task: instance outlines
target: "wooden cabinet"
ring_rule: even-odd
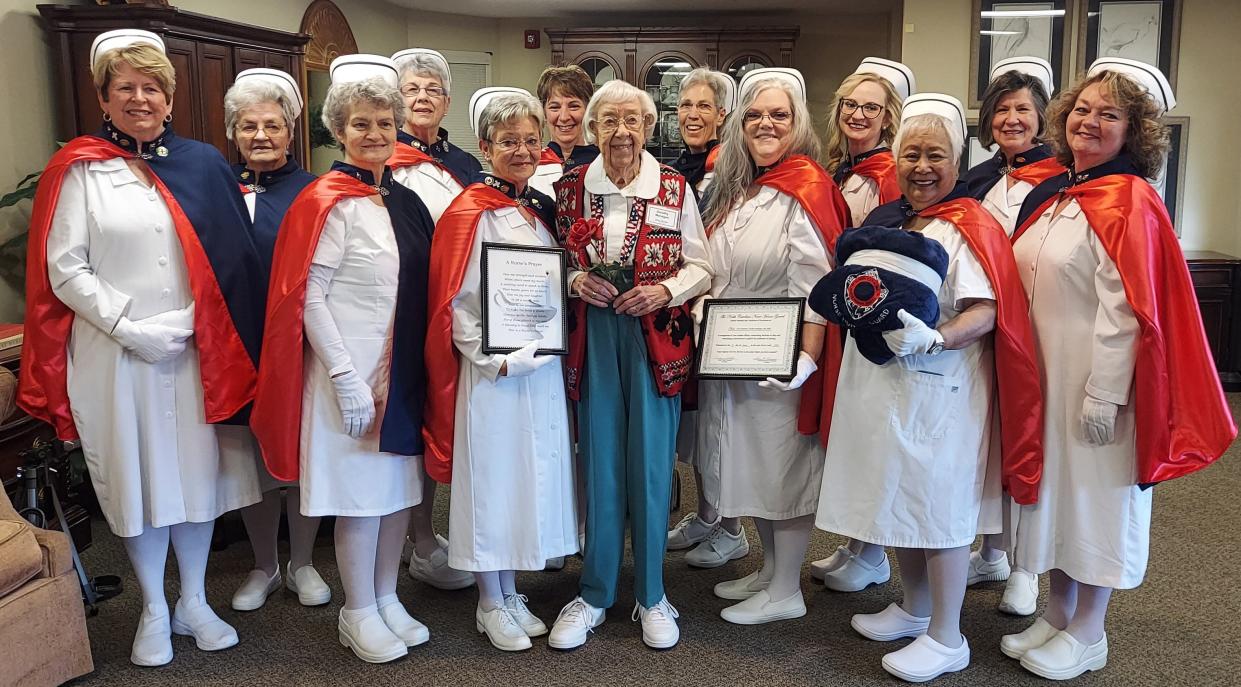
[[[1241,259],[1220,253],[1205,251],[1187,251],[1185,254],[1203,322],[1204,329],[1225,391],[1241,391],[1241,313],[1237,312],[1241,304]]]
[[[178,77],[173,103],[173,128],[178,134],[213,144],[232,162],[240,160],[224,131],[223,97],[238,72],[251,67],[279,68],[297,77],[305,93],[304,51],[310,35],[272,30],[157,5],[72,6],[38,5],[51,39],[57,72],[58,100],[57,134],[60,141],[98,130],[103,120],[88,63],[91,44],[98,33],[117,28],[140,28],[159,34],[165,41],[167,53]],[[304,165],[308,154],[308,129],[304,112],[296,127],[295,157]]]
[[[726,72],[738,79],[748,69],[766,66],[791,66],[792,52],[800,30],[794,26],[772,27],[656,27],[545,29],[552,47],[552,62],[556,64],[576,64],[582,66],[598,85],[610,79],[619,78],[646,90],[655,102],[657,113],[656,129],[647,143],[647,150],[662,161],[670,161],[679,155],[682,145],[676,114],[680,79],[691,69],[704,66]]]

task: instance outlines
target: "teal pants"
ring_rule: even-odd
[[[579,437],[586,474],[587,498],[586,546],[580,584],[582,598],[597,609],[613,606],[623,555],[626,514],[630,519],[635,563],[635,598],[642,606],[650,608],[664,597],[662,576],[680,402],[678,397],[660,397],[657,392],[639,320],[606,308],[588,307],[584,382],[578,407]]]

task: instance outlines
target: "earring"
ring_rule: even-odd
[[[170,123],[172,120],[172,116],[170,112],[164,119],[165,124],[166,123]]]
[[[103,115],[103,121],[109,124],[112,120],[109,114],[105,112]]]

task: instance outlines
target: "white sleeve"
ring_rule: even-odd
[[[790,198],[792,206],[786,230],[788,246],[788,262],[786,270],[788,282],[787,291],[790,297],[798,297],[807,298],[817,282],[831,270],[831,262],[827,253],[827,248],[817,227],[801,205],[795,200]],[[827,321],[807,305],[802,312],[804,321],[815,324],[823,324]]]
[[[479,368],[491,381],[495,381],[506,356],[482,353],[481,274],[481,245],[487,235],[487,224],[496,219],[492,213],[486,212],[480,219],[460,289],[452,302],[452,333],[454,345],[464,359]]]
[[[328,368],[329,377],[354,369],[350,356],[344,346],[340,332],[329,310],[326,302],[332,279],[344,256],[347,224],[338,204],[327,217],[308,272],[303,320],[306,339],[317,356]]]
[[[1095,232],[1088,230],[1090,246],[1098,261],[1094,281],[1098,302],[1095,319],[1091,352],[1091,370],[1085,389],[1090,396],[1119,405],[1127,405],[1136,363],[1136,350],[1139,324],[1128,302],[1120,275],[1114,262],[1099,243]]]
[[[86,201],[86,171],[84,163],[73,164],[65,175],[47,239],[47,269],[51,288],[56,296],[79,316],[110,335],[119,319],[128,311],[132,299],[96,275],[90,260],[90,216]]]
[[[682,266],[677,274],[660,283],[670,291],[671,297],[668,307],[678,306],[705,292],[710,288],[713,272],[710,262],[705,233],[697,207],[690,193],[685,199],[681,209],[679,226],[682,242],[681,252]],[[635,260],[641,257],[635,255]]]
[[[941,291],[941,300],[947,294],[947,302],[952,303],[952,309],[960,312],[964,301],[974,299],[995,300],[995,293],[982,265],[969,246],[954,227],[951,231],[956,232],[948,239],[941,242],[949,254],[948,270]]]

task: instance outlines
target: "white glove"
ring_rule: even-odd
[[[137,324],[157,324],[177,328],[194,330],[194,317],[195,307],[192,302],[190,305],[182,309],[163,312],[137,321]]]
[[[935,329],[929,327],[919,319],[911,315],[905,309],[899,309],[896,315],[905,326],[899,329],[882,332],[882,336],[893,354],[898,357],[927,353],[933,346],[944,342],[943,336]]]
[[[376,418],[375,400],[372,390],[354,369],[332,378],[335,388],[345,430],[350,437],[360,438],[369,432]]]
[[[757,382],[760,387],[782,391],[789,391],[799,389],[811,375],[818,369],[815,360],[807,353],[801,350],[797,363],[795,376],[787,383],[770,377],[763,381]]]
[[[505,376],[510,378],[531,375],[539,369],[555,360],[555,356],[535,356],[539,341],[532,341],[521,348],[506,355],[504,359],[506,369]]]
[[[185,350],[187,339],[194,334],[192,329],[170,326],[143,320],[135,322],[123,317],[118,320],[112,332],[113,338],[127,350],[138,356],[147,363],[154,364],[173,358]]]
[[[1117,404],[1095,398],[1087,394],[1084,399],[1080,420],[1083,434],[1088,443],[1101,446],[1112,443],[1115,437],[1115,422],[1118,408]]]

